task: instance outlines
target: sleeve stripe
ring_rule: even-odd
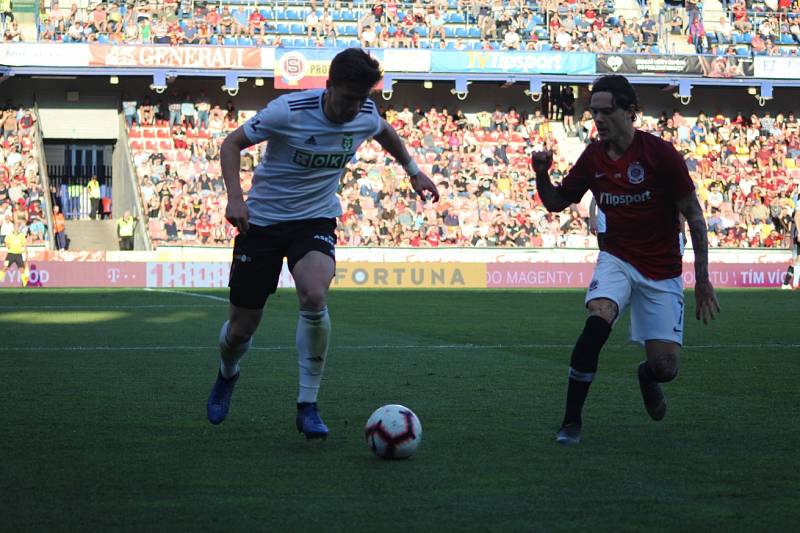
[[[295,100],[290,100],[289,103],[290,106],[296,104],[300,103],[317,102],[318,98],[318,96],[311,96],[313,97],[299,98]]]

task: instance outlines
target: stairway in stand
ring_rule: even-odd
[[[69,251],[114,251],[119,250],[118,239],[116,233],[116,222],[113,220],[68,220],[66,223],[66,231],[69,241]]]

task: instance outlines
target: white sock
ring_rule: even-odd
[[[219,337],[220,359],[220,372],[224,378],[229,379],[236,375],[239,371],[239,362],[249,348],[252,344],[252,337],[245,343],[238,345],[231,345],[228,338],[229,324],[228,320],[222,326]]]
[[[792,282],[792,286],[794,287],[798,287],[798,283],[800,280],[800,263],[796,263],[795,265],[793,278]]]
[[[296,343],[298,355],[299,377],[299,392],[297,402],[316,402],[324,368],[328,347],[331,328],[330,320],[327,308],[317,311],[300,311],[296,334]]]

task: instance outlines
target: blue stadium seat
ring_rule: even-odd
[[[108,44],[110,41],[107,35],[103,34],[99,34],[97,37],[97,42],[101,44]]]
[[[351,11],[347,10],[349,11],[344,11],[342,14],[342,19],[343,21],[354,22],[358,20],[357,14],[355,12]]]
[[[550,51],[552,48],[551,44],[548,42],[540,42],[539,45],[539,49],[542,51]]]
[[[746,34],[745,32],[742,36],[741,42],[743,43],[750,44],[752,40],[752,34],[748,32]]]
[[[238,40],[238,45],[241,46],[251,46],[253,45],[253,41],[251,38],[245,37],[239,37]]]
[[[428,28],[425,26],[421,26],[417,28],[419,36],[421,37],[428,37]]]
[[[348,46],[351,47],[360,47],[361,45],[360,41],[357,39],[351,39],[349,42]]]
[[[535,13],[532,19],[535,25],[540,26],[544,25],[544,19],[541,14]]]
[[[262,17],[266,19],[271,20],[274,18],[274,14],[272,10],[273,9],[267,8],[265,9],[260,9],[259,11]]]
[[[210,38],[209,43],[213,45],[219,44],[218,43],[218,38],[216,35],[212,35]]]
[[[299,11],[294,9],[287,9],[285,13],[286,18],[289,20],[302,20],[302,17]]]
[[[456,24],[464,24],[466,21],[464,16],[461,12],[458,12],[454,13],[450,13],[448,22]]]
[[[289,29],[289,25],[284,23],[278,23],[277,26],[277,33],[280,34],[286,34],[290,33]]]
[[[795,43],[794,39],[792,35],[787,33],[782,33],[781,36],[780,40],[780,44],[790,45]]]
[[[229,37],[224,37],[223,44],[226,46],[237,46],[237,41],[235,38]]]
[[[339,28],[339,33],[344,36],[357,36],[358,34],[357,30],[357,26],[353,25],[341,25]]]
[[[336,22],[342,21],[342,13],[338,10],[333,10],[331,13],[332,20]]]
[[[480,38],[480,31],[477,27],[473,26],[470,26],[468,30],[468,36],[471,38]]]
[[[749,47],[745,47],[741,46],[743,47],[737,47],[736,50],[736,55],[742,57],[746,57],[750,56]]]
[[[445,37],[448,38],[454,38],[456,35],[455,29],[453,27],[449,26],[445,26]]]
[[[468,32],[467,28],[463,27],[460,27],[456,28],[455,33],[456,37],[463,38],[467,38],[468,36]]]
[[[303,24],[294,23],[290,25],[290,33],[298,35],[301,35],[305,33]]]

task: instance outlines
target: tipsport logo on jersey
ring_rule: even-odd
[[[317,153],[315,153],[300,150],[296,150],[292,159],[294,163],[304,168],[311,169],[343,169],[354,156],[354,152]]]

